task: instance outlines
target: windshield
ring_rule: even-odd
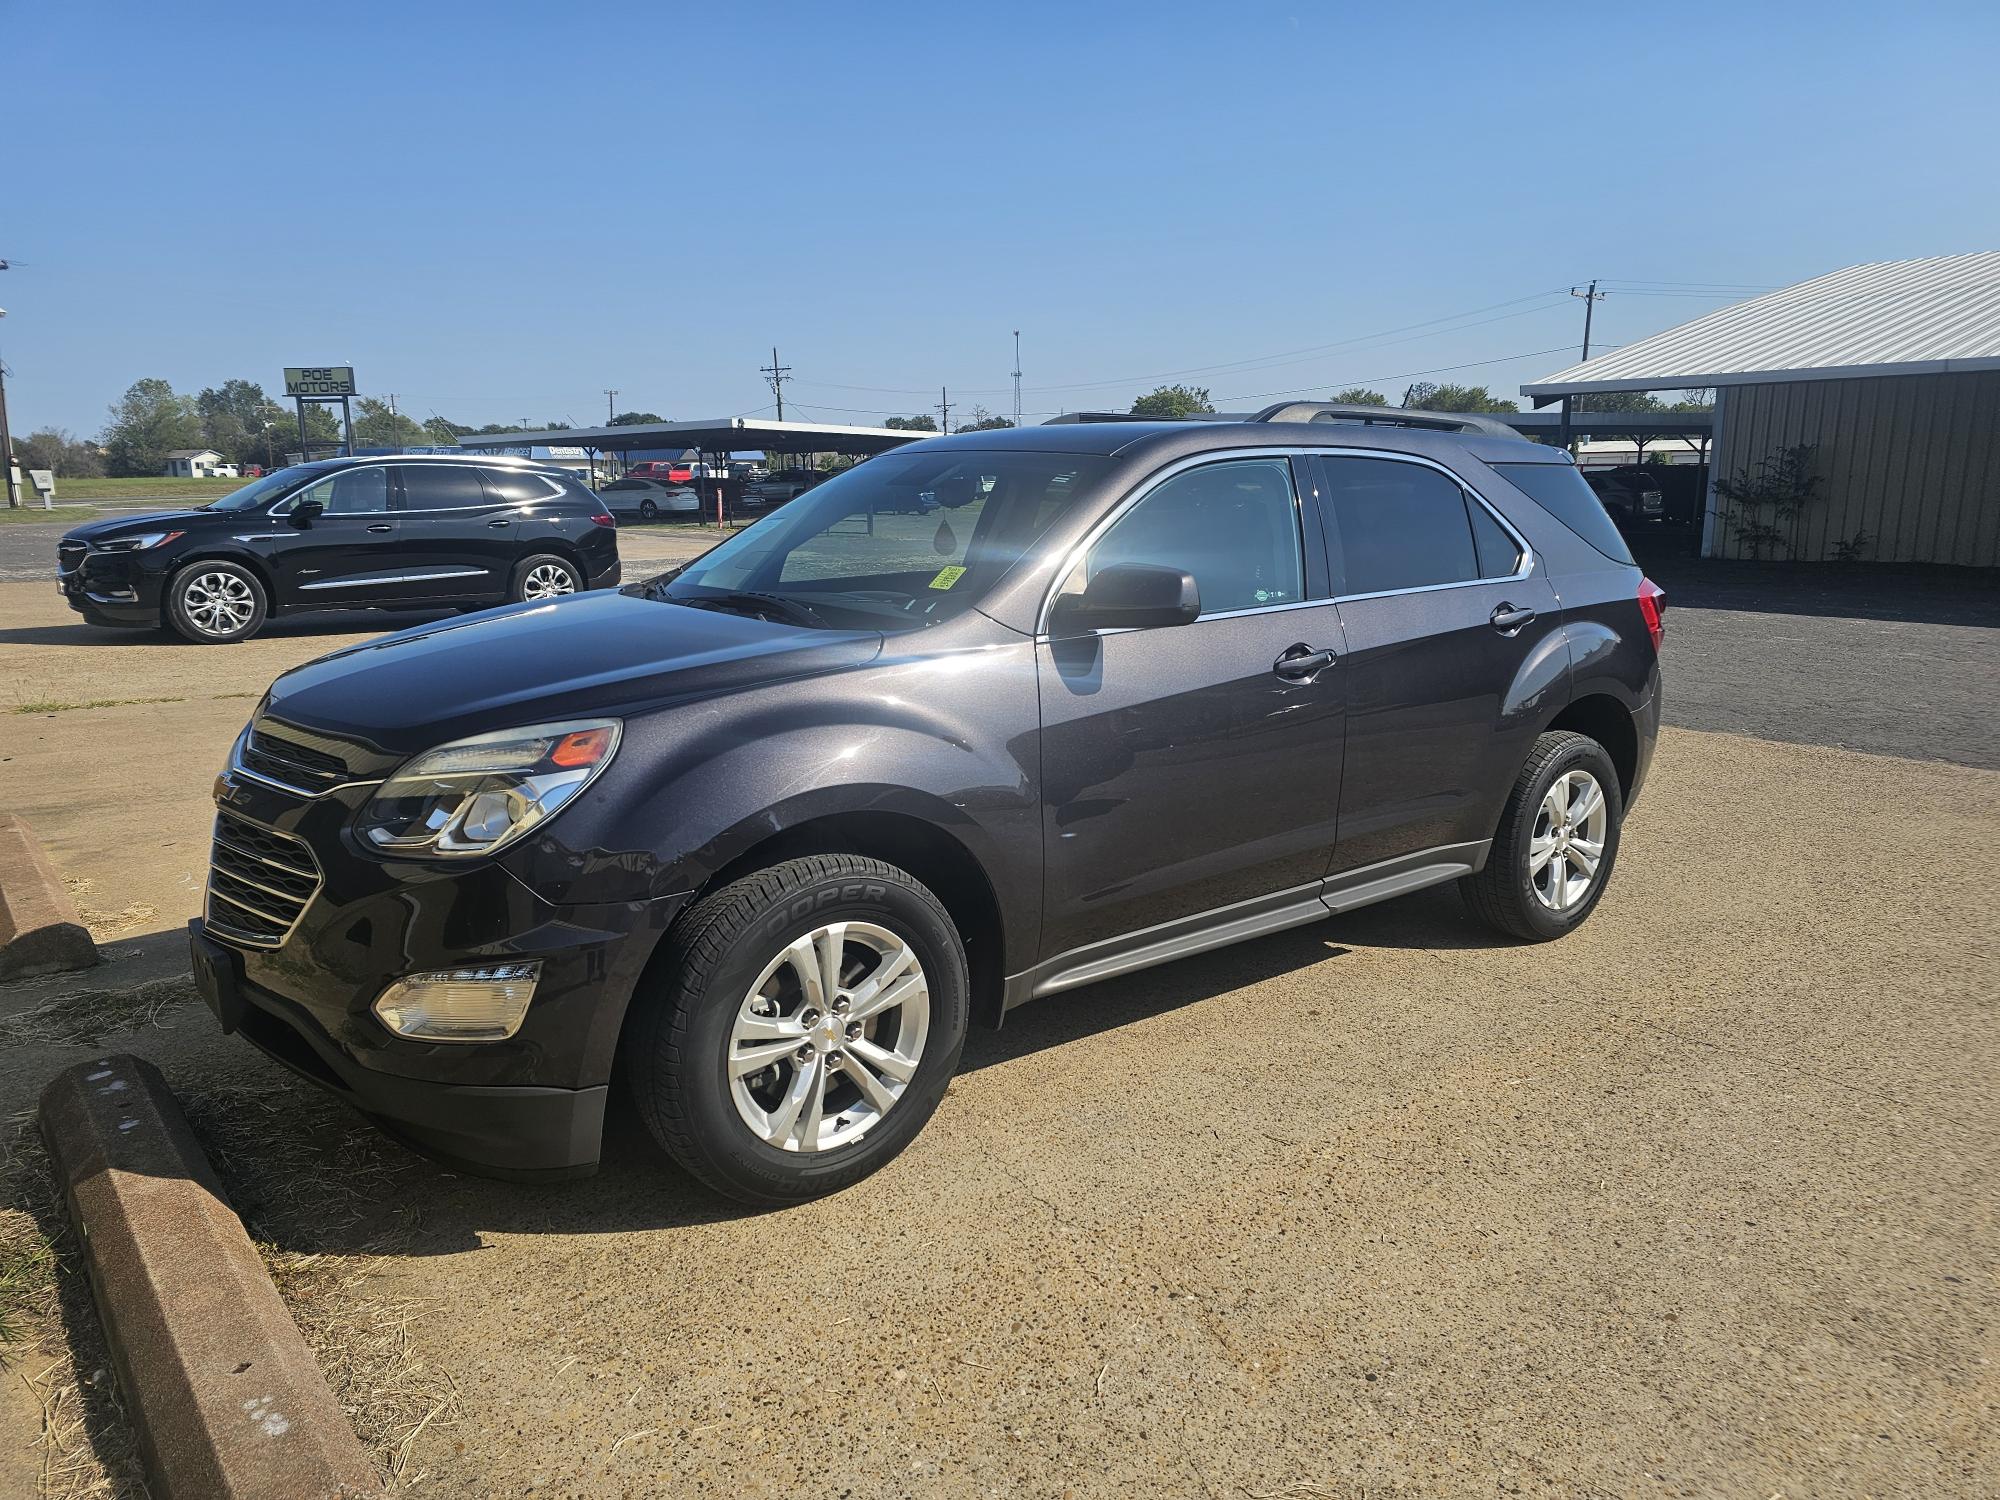
[[[889,453],[828,480],[707,553],[654,590],[656,597],[712,608],[777,601],[788,618],[826,628],[909,629],[941,623],[977,603],[1064,511],[1108,469],[1109,459],[1059,453],[959,451]]]
[[[277,494],[310,478],[313,472],[303,466],[294,466],[270,473],[200,508],[213,511],[239,511],[257,508]]]

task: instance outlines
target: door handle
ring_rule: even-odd
[[[510,520],[505,518],[500,518],[491,520],[486,524],[491,528],[504,528],[510,526]]]
[[[1304,643],[1297,643],[1283,651],[1273,664],[1273,671],[1282,678],[1295,681],[1310,681],[1322,671],[1332,666],[1337,659],[1331,650],[1315,649]]]
[[[393,523],[384,523],[380,524],[374,524],[367,527],[367,531],[371,533],[390,533],[395,529]]]
[[[1513,635],[1536,617],[1536,611],[1503,602],[1494,609],[1489,618],[1490,624],[1503,635]]]

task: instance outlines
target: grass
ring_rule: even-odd
[[[180,500],[209,500],[231,493],[251,481],[246,479],[192,479],[164,476],[120,478],[60,478],[55,481],[57,501],[168,498]]]
[[[177,977],[151,981],[129,990],[82,990],[58,994],[25,1011],[0,1020],[0,1041],[9,1044],[88,1045],[106,1037],[150,1026],[163,1029],[159,1018],[169,1009],[199,999],[191,977]]]
[[[17,508],[0,505],[0,524],[17,523],[51,523],[76,524],[96,518],[99,514],[97,507],[72,505],[64,502],[49,510],[43,510],[39,504],[24,504]]]
[[[178,703],[187,701],[180,696],[85,700],[79,701],[39,700],[17,705],[12,711],[17,714],[28,715],[48,714],[79,709],[89,709],[136,705]],[[225,696],[252,696],[248,694],[233,694]]]

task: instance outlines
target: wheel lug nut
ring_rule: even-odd
[[[846,1036],[849,1041],[857,1041],[861,1039],[863,1029],[860,1023],[854,1022],[848,1025],[846,1029]]]
[[[820,1019],[820,1013],[817,1009],[807,1008],[799,1015],[799,1020],[802,1025],[810,1027],[817,1024]]]
[[[796,1060],[802,1063],[810,1062],[814,1055],[814,1048],[808,1044],[800,1047],[795,1054]]]
[[[835,1014],[845,1014],[849,1007],[849,1002],[846,997],[835,998],[832,1004],[832,1009]]]

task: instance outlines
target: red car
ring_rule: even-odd
[[[626,477],[652,480],[662,483],[687,484],[693,476],[694,465],[685,461],[644,461],[633,465],[626,472]]]

